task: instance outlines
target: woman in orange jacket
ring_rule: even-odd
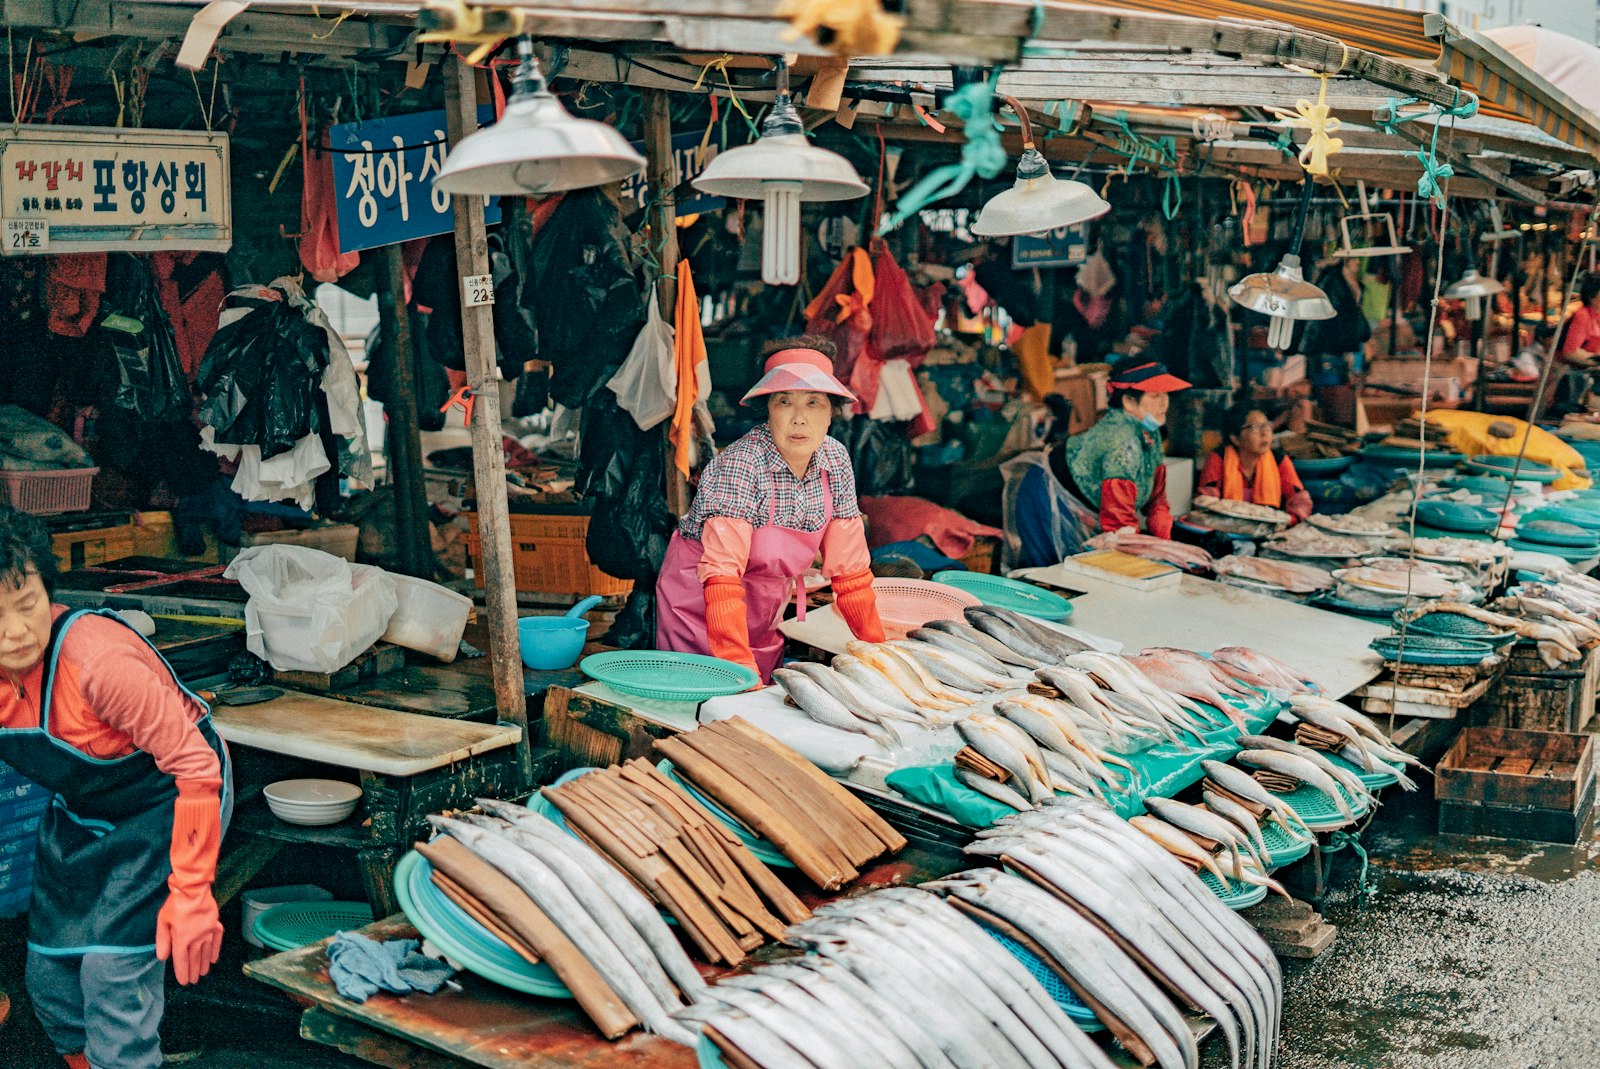
[[[741,403],[764,402],[768,419],[716,457],[703,473],[694,504],[671,539],[657,586],[657,644],[660,649],[708,654],[747,665],[767,681],[782,659],[783,637],[776,627],[792,597],[803,618],[804,594],[799,580],[820,554],[824,576],[832,582],[835,608],[857,638],[880,643],[885,637],[874,597],[870,559],[849,456],[841,442],[827,435],[836,402],[856,399],[832,374],[833,343],[821,337],[807,336],[772,344],[763,375]]]
[[[1197,493],[1223,499],[1244,501],[1282,510],[1290,515],[1293,523],[1299,523],[1312,514],[1313,504],[1298,475],[1291,458],[1278,456],[1272,451],[1273,427],[1263,411],[1243,403],[1228,410],[1224,424],[1225,448],[1212,453],[1203,467]]]
[[[193,984],[217,961],[223,932],[212,890],[220,841],[232,800],[227,750],[210,723],[208,706],[182,684],[154,647],[113,612],[71,611],[50,602],[57,568],[48,533],[37,518],[0,505],[0,760],[54,796],[38,828],[29,919],[26,979],[31,1002],[44,1029],[71,1069],[157,1069],[162,1063],[158,1032],[164,1006],[165,961],[170,960],[179,984]]]

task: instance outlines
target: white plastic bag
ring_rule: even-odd
[[[304,546],[269,545],[246,549],[225,569],[224,576],[239,581],[250,596],[245,608],[247,649],[281,671],[337,672],[382,637],[397,606],[396,583],[380,568],[352,564],[331,554]]]
[[[617,395],[619,407],[630,413],[641,429],[648,430],[672,415],[676,407],[675,328],[660,316],[659,303],[653,296],[647,303],[649,307],[647,322],[636,339],[628,356],[606,385]]]

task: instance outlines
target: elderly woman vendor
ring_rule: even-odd
[[[1080,549],[1083,541],[1097,532],[1130,528],[1160,538],[1171,538],[1173,519],[1166,495],[1166,475],[1161,430],[1166,420],[1170,393],[1190,386],[1157,361],[1137,357],[1124,359],[1111,368],[1108,384],[1108,410],[1093,427],[1044,452],[1022,454],[1005,465],[1004,512],[1007,538],[1006,567],[1035,567],[1055,564]]]
[[[795,598],[803,618],[804,592],[796,586],[820,553],[824,575],[832,582],[835,608],[857,638],[880,643],[885,637],[875,602],[869,556],[850,458],[841,442],[827,435],[836,403],[856,399],[833,375],[834,344],[822,338],[807,336],[770,345],[763,375],[741,403],[764,402],[768,418],[715,458],[704,470],[694,504],[671,539],[657,586],[657,645],[664,650],[709,654],[750,666],[767,682],[781,660],[783,637],[776,628],[790,599]]]
[[[1278,457],[1273,451],[1273,426],[1263,411],[1243,403],[1230,409],[1224,420],[1225,448],[1212,453],[1202,470],[1198,487],[1199,494],[1230,500],[1243,501],[1282,510],[1290,515],[1294,524],[1312,515],[1313,504],[1289,456]]]

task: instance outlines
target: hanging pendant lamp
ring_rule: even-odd
[[[1475,268],[1469,268],[1460,279],[1449,287],[1443,294],[1446,298],[1463,300],[1465,304],[1465,318],[1471,322],[1483,319],[1485,298],[1494,296],[1504,291],[1504,285],[1496,279],[1480,276]]]
[[[779,61],[777,95],[755,142],[719,153],[691,183],[696,190],[709,195],[762,201],[763,282],[772,285],[794,285],[800,280],[800,203],[852,199],[866,195],[867,187],[848,160],[839,154],[811,145],[790,96],[787,66]]]
[[[529,37],[518,38],[519,65],[514,73],[512,93],[501,120],[464,138],[449,154],[433,185],[453,195],[539,195],[609,184],[642,172],[646,161],[615,129],[603,123],[573,117],[547,87]]]
[[[1003,99],[1018,116],[1023,132],[1023,152],[1018,164],[1014,186],[985,202],[971,230],[975,235],[990,237],[1039,234],[1093,220],[1109,212],[1112,206],[1086,184],[1073,180],[1056,179],[1044,156],[1035,148],[1030,121],[1023,105],[1006,95]]]
[[[1332,319],[1337,313],[1323,289],[1304,280],[1299,253],[1314,183],[1308,174],[1303,180],[1302,199],[1290,252],[1286,253],[1275,270],[1247,275],[1229,289],[1229,296],[1238,305],[1270,317],[1268,340],[1270,348],[1281,351],[1289,347],[1296,322]]]

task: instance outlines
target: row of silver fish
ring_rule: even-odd
[[[897,1069],[1111,1069],[1106,1052],[1087,1037],[1019,961],[980,926],[937,895],[914,888],[890,888],[828,904],[786,934],[785,941],[812,954],[763,967],[714,985],[703,1002],[678,1014],[681,1020],[714,1028],[764,1069],[841,1069],[879,1067]]]
[[[1421,761],[1397,747],[1389,736],[1368,717],[1344,704],[1313,694],[1299,694],[1290,697],[1290,708],[1283,718],[1298,722],[1303,722],[1340,736],[1345,742],[1338,752],[1339,756],[1371,773],[1384,773],[1396,776],[1398,785],[1407,791],[1414,791],[1418,787],[1404,772],[1404,766],[1427,770]]]
[[[956,725],[965,742],[988,760],[1007,771],[1009,778],[1004,785],[958,766],[955,774],[963,783],[1021,812],[1060,793],[1106,800],[1107,792],[1124,790],[1134,775],[1133,765],[1113,751],[1099,721],[1069,703],[1022,692],[996,702],[992,714],[974,712]]]
[[[478,803],[489,815],[465,814],[459,819],[430,815],[429,821],[514,882],[550,920],[566,934],[649,1032],[692,1046],[696,1036],[672,1015],[704,996],[707,986],[653,903],[633,883],[598,853],[541,815],[517,804],[482,798]]]
[[[1002,917],[1050,953],[1125,1046],[1144,1046],[1145,1061],[1162,1069],[1197,1069],[1199,1052],[1180,1005],[1214,1017],[1227,1042],[1233,1067],[1269,1068],[1277,1046],[1282,1004],[1282,981],[1275,955],[1256,931],[1225,906],[1187,867],[1105,806],[1087,799],[1064,799],[1006,819],[980,834],[967,852],[999,859],[1027,880],[986,870],[969,872],[929,885]],[[1039,886],[1049,889],[1043,895],[1024,892]]]

